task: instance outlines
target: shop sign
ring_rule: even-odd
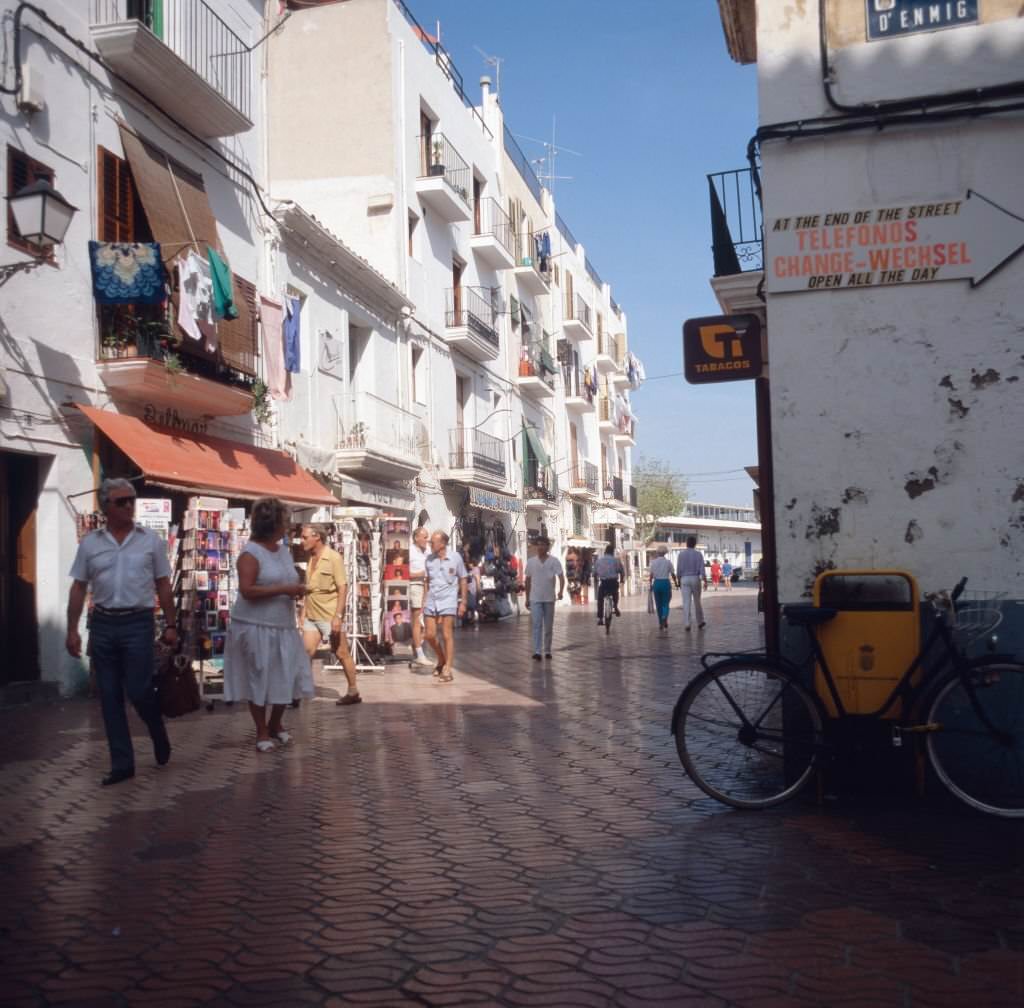
[[[968,279],[974,288],[1024,248],[1024,219],[970,189],[963,198],[921,200],[913,203],[866,209],[838,208],[824,212],[800,214],[766,220],[766,286],[769,293],[830,290]]]
[[[205,420],[192,420],[180,417],[176,409],[168,407],[161,410],[151,403],[145,403],[143,418],[147,423],[188,434],[203,435],[207,433],[207,424]]]
[[[172,514],[172,501],[167,498],[138,498],[136,502],[135,513],[137,520],[150,519],[170,523]]]
[[[754,379],[760,376],[762,369],[761,331],[759,319],[755,315],[706,316],[687,320],[683,327],[684,372],[685,380],[693,385]]]
[[[332,482],[332,491],[346,500],[364,503],[397,511],[410,511],[415,503],[415,495],[397,489],[385,487],[352,478],[336,476]]]
[[[469,503],[474,506],[495,512],[508,513],[521,513],[525,510],[523,503],[520,499],[506,495],[482,490],[475,487],[470,487],[469,494]]]
[[[938,2],[922,2],[918,0],[866,0],[867,14],[867,39],[872,41],[978,23],[978,0],[942,0]]]

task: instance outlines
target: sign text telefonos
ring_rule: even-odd
[[[926,2],[919,0],[866,0],[867,14],[867,39],[872,41],[978,23],[978,0],[945,0]]]

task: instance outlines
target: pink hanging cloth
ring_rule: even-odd
[[[292,391],[291,386],[291,377],[285,370],[283,332],[284,308],[282,303],[261,294],[260,299],[259,314],[262,331],[262,340],[268,390],[274,400],[290,400]]]

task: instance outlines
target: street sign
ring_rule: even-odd
[[[964,197],[866,209],[845,209],[780,217],[765,221],[765,284],[768,293],[827,290],[968,279],[973,288],[1024,248],[1024,218],[969,189]]]
[[[683,327],[684,372],[686,381],[692,384],[703,384],[754,379],[761,375],[762,367],[761,329],[759,319],[754,314],[704,317],[686,320]]]
[[[978,23],[978,0],[947,0],[922,2],[918,0],[866,0],[867,14],[867,39],[871,41]]]

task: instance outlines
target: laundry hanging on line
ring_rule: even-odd
[[[203,341],[207,351],[214,352],[217,346],[217,332],[214,312],[212,279],[208,260],[191,251],[176,261],[179,279],[179,301],[178,324],[188,337],[195,341]]]
[[[234,303],[234,294],[231,270],[216,250],[208,246],[207,251],[212,283],[214,312],[216,319],[233,320],[239,318],[239,312]]]
[[[162,304],[166,299],[166,278],[159,242],[126,243],[89,241],[89,255],[95,301],[99,304]]]
[[[259,314],[261,329],[267,388],[272,398],[276,400],[289,400],[291,396],[291,376],[285,369],[283,324],[284,320],[284,304],[265,295],[260,295]]]
[[[286,371],[292,373],[299,373],[301,369],[300,340],[300,317],[302,303],[300,298],[286,297],[285,302],[285,317],[283,325],[284,347],[284,366]]]

